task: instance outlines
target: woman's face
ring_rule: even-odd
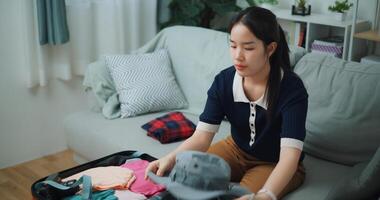
[[[270,64],[269,63],[269,55],[267,51],[264,47],[264,43],[255,36],[246,26],[241,23],[237,23],[237,24],[233,26],[230,36],[230,51],[234,65],[236,70],[239,74],[244,77],[250,76],[254,76],[265,73],[265,72],[269,73]]]

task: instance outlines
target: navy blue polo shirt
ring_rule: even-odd
[[[232,66],[220,72],[215,78],[208,92],[208,98],[203,112],[200,116],[197,129],[212,132],[217,132],[222,120],[226,117],[231,125],[231,135],[237,145],[245,152],[263,161],[278,162],[280,153],[280,148],[286,146],[300,149],[302,151],[306,131],[305,124],[308,102],[308,95],[301,79],[293,72],[283,72],[282,77],[278,102],[274,110],[274,114],[271,122],[268,122],[266,115],[267,109],[267,103],[266,98],[262,97],[256,101],[249,101],[244,92],[243,87],[243,79]]]

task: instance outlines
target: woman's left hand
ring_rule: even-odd
[[[258,193],[260,194],[255,195],[253,199],[251,197],[251,195],[247,195],[241,196],[240,198],[234,199],[236,200],[271,200],[271,199],[268,195],[261,193],[262,194]]]

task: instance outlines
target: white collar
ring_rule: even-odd
[[[233,82],[233,94],[234,102],[239,102],[250,103],[249,99],[246,96],[244,92],[243,85],[243,77],[241,77],[235,70],[235,74]],[[266,110],[267,110],[268,102],[266,98],[266,95],[264,94],[257,100],[253,102],[253,104],[258,105]],[[282,81],[284,74],[284,72],[281,68],[281,79]]]
[[[243,78],[244,77],[240,76],[236,71],[235,74],[233,82],[233,92],[234,102],[238,102],[251,103],[244,93],[243,84]],[[265,94],[264,94],[257,100],[253,102],[253,104],[258,105],[266,110],[267,110],[267,102],[265,97],[264,99]]]

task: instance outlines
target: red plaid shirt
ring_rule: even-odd
[[[195,124],[189,120],[180,112],[172,112],[157,118],[143,125],[142,128],[148,132],[147,135],[156,139],[163,144],[182,140],[187,138],[191,136],[195,129]]]

